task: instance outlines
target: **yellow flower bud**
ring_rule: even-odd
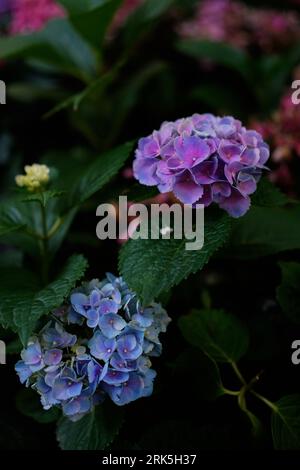
[[[34,164],[30,166],[28,165],[25,166],[25,175],[17,175],[15,179],[16,183],[19,187],[24,187],[30,192],[35,192],[43,189],[44,186],[49,182],[50,176],[50,170],[46,165]]]

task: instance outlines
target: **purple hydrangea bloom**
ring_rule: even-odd
[[[244,128],[241,122],[231,117],[217,117],[210,114],[195,114],[189,118],[163,123],[159,131],[154,131],[150,136],[140,139],[133,166],[134,176],[140,183],[150,186],[157,186],[161,193],[172,191],[177,198],[183,203],[193,205],[198,203],[207,206],[214,202],[229,213],[233,217],[240,217],[248,211],[251,203],[250,197],[256,190],[257,184],[270,154],[268,145],[264,141],[258,132]]]
[[[46,325],[37,337],[33,338],[21,354],[22,360],[17,363],[15,367],[21,382],[35,389],[40,395],[42,406],[47,410],[54,406],[61,408],[64,415],[74,422],[80,419],[97,405],[101,404],[106,396],[111,398],[118,405],[124,405],[134,400],[151,395],[156,374],[151,368],[150,356],[160,355],[161,350],[160,333],[165,332],[170,319],[160,304],[152,303],[149,307],[142,308],[138,299],[122,279],[109,274],[102,282],[95,280],[85,284],[71,293],[70,302],[52,312],[55,319]],[[67,330],[70,323],[76,331],[76,335],[69,333]]]

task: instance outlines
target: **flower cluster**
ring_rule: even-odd
[[[140,139],[133,167],[135,177],[140,183],[150,186],[156,185],[162,193],[173,191],[176,197],[185,204],[203,204],[207,206],[214,202],[234,217],[239,217],[245,214],[250,206],[250,195],[255,192],[258,181],[269,157],[269,148],[258,132],[246,129],[240,122],[232,117],[216,117],[210,114],[195,114],[191,117],[163,123],[159,131],[154,131],[150,136]]]
[[[150,356],[159,356],[161,352],[160,333],[165,332],[170,319],[160,304],[153,303],[145,309],[123,280],[108,273],[106,278],[101,282],[94,280],[73,291],[70,297],[70,302],[53,312],[54,319],[43,328],[39,335],[31,339],[26,349],[21,352],[21,359],[16,365],[16,370],[22,382],[35,389],[41,395],[41,403],[46,410],[54,406],[60,406],[64,414],[74,421],[78,420],[95,406],[103,401],[107,394],[116,405],[124,405],[137,399],[151,395],[156,372],[151,367]],[[77,328],[80,334],[72,334],[66,330],[67,325],[71,329]]]
[[[61,6],[53,0],[11,0],[12,20],[11,18],[10,32],[12,35],[32,32],[42,29],[49,20],[59,17],[62,17],[66,14]]]
[[[194,16],[192,19],[185,21],[179,26],[178,31],[181,36],[185,38],[207,39],[212,41],[221,42],[225,42],[239,48],[247,49],[254,48],[267,52],[277,52],[295,43],[300,37],[300,20],[298,14],[294,12],[283,12],[270,9],[258,9],[250,7],[236,0],[205,0],[198,5]]]
[[[262,134],[264,139],[268,141],[273,149],[272,154],[272,160],[274,165],[274,169],[270,175],[272,180],[292,195],[296,185],[295,180],[295,173],[292,167],[296,161],[296,157],[300,157],[300,145],[299,141],[300,125],[300,106],[293,104],[291,97],[291,91],[287,91],[281,99],[280,104],[278,109],[271,118],[265,121],[254,121],[252,124],[255,129]],[[299,78],[299,69],[296,73],[295,78]]]
[[[17,175],[15,179],[16,183],[20,187],[25,187],[28,191],[33,192],[39,191],[45,187],[48,183],[50,178],[50,169],[46,165],[34,164],[30,166],[25,166],[25,175]]]

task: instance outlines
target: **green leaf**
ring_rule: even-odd
[[[226,248],[226,256],[248,259],[271,255],[290,250],[295,250],[300,249],[300,207],[297,203],[289,207],[259,207],[253,206],[247,214],[234,222],[232,234],[228,245]]]
[[[73,111],[77,111],[84,100],[88,98],[92,99],[96,93],[98,95],[104,92],[107,86],[112,82],[116,75],[119,67],[115,67],[115,68],[106,73],[95,80],[91,81],[89,85],[80,92],[72,95],[65,99],[61,102],[56,105],[45,114],[44,117],[46,119],[63,110],[70,107]]]
[[[204,246],[201,250],[187,251],[185,247],[187,240],[165,239],[154,240],[148,239],[129,240],[122,248],[120,252],[119,263],[119,267],[120,271],[131,288],[141,296],[146,304],[163,292],[178,284],[189,275],[202,269],[216,250],[221,247],[229,235],[231,224],[231,219],[225,214],[219,211],[216,215],[211,215],[206,217],[205,224],[205,239]]]
[[[281,285],[277,289],[277,298],[280,305],[285,314],[294,322],[300,323],[300,263],[290,262],[282,262],[279,264],[282,272],[282,281]]]
[[[24,202],[37,202],[41,203],[44,207],[46,207],[49,201],[54,198],[57,198],[64,194],[64,191],[56,190],[48,190],[43,192],[28,194],[21,200]]]
[[[107,29],[116,11],[121,4],[121,0],[105,0],[107,1],[95,2],[101,5],[99,5],[74,15],[71,15],[70,20],[74,27],[89,43],[100,51],[104,40]]]
[[[57,421],[61,413],[59,409],[54,407],[47,411],[43,410],[39,397],[37,393],[31,390],[26,389],[22,389],[16,396],[16,406],[19,411],[24,415],[34,419],[36,421],[41,424],[46,424],[51,423]]]
[[[175,0],[146,0],[131,14],[126,23],[125,34],[125,41],[127,48],[132,47],[134,43],[138,40],[140,35],[147,33],[166,11],[173,5]]]
[[[0,41],[0,58],[4,59],[15,58],[33,59],[43,63],[49,64],[66,73],[72,74],[84,80],[92,76],[95,72],[97,65],[95,55],[83,38],[79,35],[70,23],[67,18],[61,18],[49,22],[43,30],[32,34],[1,38]]]
[[[222,310],[195,310],[186,316],[182,316],[179,320],[179,326],[186,340],[191,344],[201,349],[213,359],[219,362],[227,362],[229,363],[238,361],[247,351],[249,343],[249,338],[247,330],[235,316]]]
[[[58,4],[59,2],[71,15],[88,11],[103,4],[104,2],[105,4],[107,0],[58,0]]]
[[[42,316],[47,314],[57,307],[61,305],[75,284],[83,275],[87,267],[87,261],[82,255],[74,255],[68,261],[57,280],[56,280],[40,291],[37,291],[36,281],[33,275],[27,271],[17,270],[2,270],[0,273],[0,321],[3,327],[12,329],[18,333],[23,344],[26,344],[35,327],[37,322]]]
[[[272,432],[274,447],[278,450],[300,450],[300,395],[290,395],[282,398],[273,405],[276,407],[272,415]]]
[[[57,437],[60,447],[64,450],[103,450],[111,443],[117,435],[123,423],[123,409],[106,402],[104,404],[96,407],[93,411],[76,422],[72,422],[67,418],[63,418],[58,424]]]
[[[72,206],[78,205],[82,203],[102,188],[105,184],[109,182],[111,178],[117,174],[124,164],[133,148],[133,143],[127,143],[112,150],[110,150],[96,159],[80,176],[73,190],[71,197],[71,202]]]
[[[246,53],[239,49],[231,46],[225,43],[190,39],[179,41],[176,47],[183,53],[196,59],[209,59],[216,63],[230,68],[239,72],[248,82],[251,72],[251,63]]]
[[[289,201],[288,197],[283,193],[272,183],[266,178],[264,178],[259,182],[257,190],[252,197],[252,205],[256,206],[271,207],[278,206],[282,206],[286,205]]]
[[[219,370],[216,362],[198,349],[196,348],[190,348],[183,352],[172,364],[177,380],[181,381],[188,376],[190,377],[190,386],[197,391],[197,395],[201,398],[211,401],[216,399],[224,394],[224,390],[221,379]]]
[[[9,221],[1,220],[0,218],[0,237],[8,235],[9,233],[18,231],[22,230],[25,226],[21,224],[16,224]]]

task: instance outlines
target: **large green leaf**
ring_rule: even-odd
[[[20,224],[16,224],[8,221],[0,220],[0,237],[3,236],[5,236],[12,232],[18,231],[24,228],[24,225]]]
[[[114,176],[118,173],[129,156],[133,148],[133,143],[126,143],[101,155],[90,165],[87,168],[79,177],[73,189],[71,196],[71,204],[74,206],[82,203],[102,188]]]
[[[247,351],[249,342],[248,332],[236,317],[229,313],[219,310],[202,310],[193,312],[186,316],[182,316],[179,320],[179,326],[184,336],[189,343],[201,349],[212,358],[218,362],[234,362],[239,360]]]
[[[12,200],[7,203],[2,203],[0,206],[0,237],[6,236],[12,232],[20,231],[26,227],[25,219],[24,218],[18,209],[15,205],[15,201]]]
[[[289,318],[294,321],[298,323],[300,322],[300,263],[290,262],[281,262],[280,265],[282,273],[282,281],[281,285],[277,288],[277,298],[279,302],[282,309]]]
[[[270,255],[290,250],[295,250],[300,249],[300,205],[294,204],[289,207],[257,207],[253,206],[247,214],[234,222],[232,235],[229,243],[227,247],[227,253],[230,257],[253,258]]]
[[[272,435],[275,448],[279,450],[300,450],[300,395],[290,395],[282,398],[274,404],[276,408],[272,415]]]
[[[100,51],[107,29],[117,9],[121,5],[121,0],[108,0],[100,2],[94,2],[100,4],[85,11],[77,14],[71,15],[70,20],[75,28],[89,43]]]
[[[76,422],[72,422],[67,418],[63,418],[58,424],[57,437],[60,447],[64,450],[103,450],[111,443],[117,435],[123,423],[123,414],[122,409],[115,406],[106,401],[104,404],[96,407],[92,412]]]
[[[284,206],[289,202],[289,198],[285,194],[281,192],[279,188],[277,187],[266,178],[264,178],[259,182],[257,190],[252,197],[252,205],[257,206],[269,207],[280,206]]]
[[[83,275],[87,267],[87,262],[83,256],[79,255],[74,255],[68,261],[58,278],[42,290],[37,290],[37,283],[33,275],[28,272],[16,269],[2,270],[0,274],[0,323],[6,328],[10,328],[18,333],[23,344],[26,344],[35,327],[37,322],[42,316],[47,314],[57,307],[60,306],[76,283]]]
[[[51,65],[64,72],[69,73],[85,80],[93,75],[96,69],[96,59],[92,50],[82,37],[78,34],[67,18],[63,18],[50,21],[42,31],[28,35],[23,35],[1,38],[0,41],[0,59],[19,58],[34,59]]]
[[[184,237],[182,240],[170,239],[149,240],[144,239],[132,240],[128,241],[123,247],[120,252],[119,265],[120,271],[131,288],[141,296],[146,304],[161,293],[178,284],[189,275],[202,269],[216,250],[222,246],[229,234],[231,226],[230,218],[224,213],[217,213],[206,217],[204,230],[205,232],[205,239],[204,246],[201,250],[187,251],[185,246],[187,241]]]

